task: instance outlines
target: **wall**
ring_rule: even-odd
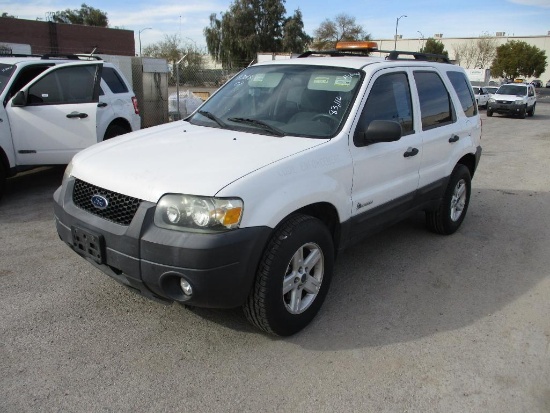
[[[0,17],[0,43],[22,43],[31,45],[32,54],[61,53],[90,53],[97,46],[96,54],[104,54],[128,56],[135,56],[134,32],[130,30],[125,30],[88,26],[56,23]]]

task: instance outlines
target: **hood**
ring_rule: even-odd
[[[497,100],[512,101],[514,101],[522,99],[526,99],[526,96],[522,95],[516,95],[500,94],[496,94],[496,93],[492,95],[493,98]]]
[[[327,142],[323,140],[293,137],[278,137],[192,125],[181,121],[128,134],[95,145],[78,153],[73,159],[72,176],[97,186],[140,199],[155,202],[165,193],[181,193],[195,195],[213,196],[225,186],[254,171],[285,158]]]

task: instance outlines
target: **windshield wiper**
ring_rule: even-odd
[[[206,117],[211,120],[215,121],[220,127],[225,128],[228,126],[219,118],[210,112],[209,111],[199,110],[198,113]]]
[[[287,135],[282,130],[275,127],[263,121],[255,119],[249,118],[236,117],[232,118],[228,118],[228,120],[233,122],[249,124],[254,126],[258,126],[267,131],[277,136],[281,137]]]

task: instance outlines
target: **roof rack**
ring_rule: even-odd
[[[429,61],[433,61],[443,63],[452,63],[446,55],[417,52],[405,51],[399,51],[395,50],[391,51],[380,50],[376,50],[376,52],[383,53],[389,53],[386,57],[387,60],[400,60],[400,55],[405,55],[412,56],[414,59],[401,59],[404,60],[410,60]]]
[[[101,57],[93,55],[87,54],[45,54],[39,57],[43,60],[68,59],[69,60],[102,60]]]

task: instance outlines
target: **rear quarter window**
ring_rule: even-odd
[[[469,81],[463,73],[455,71],[448,71],[447,75],[458,97],[464,112],[467,117],[471,117],[477,115],[477,108],[475,104],[475,99],[470,89],[469,85]]]
[[[102,77],[111,91],[116,94],[121,93],[126,93],[129,91],[126,85],[115,69],[108,67],[104,67],[102,73]]]

